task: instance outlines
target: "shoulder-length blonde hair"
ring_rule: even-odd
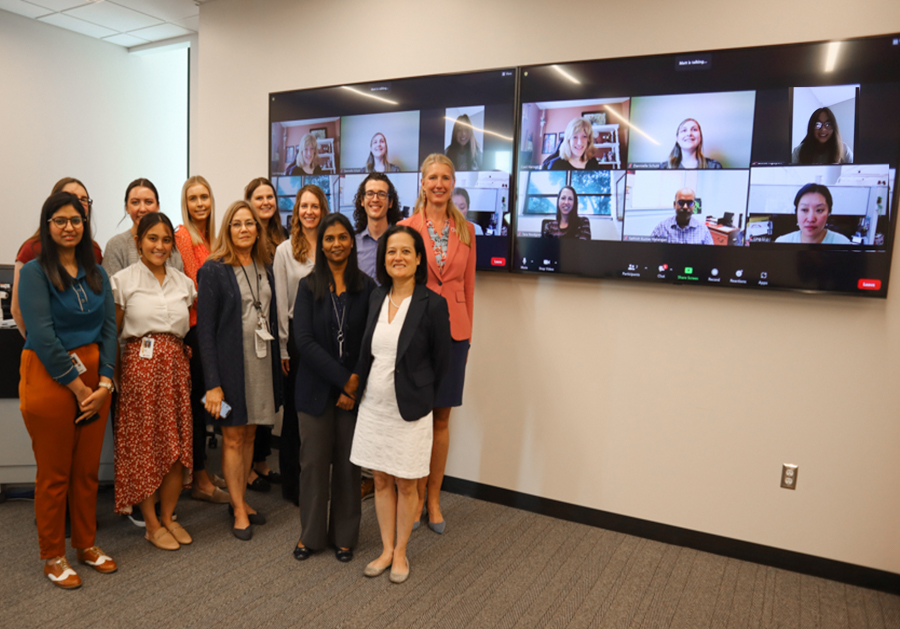
[[[271,188],[275,199],[276,208],[275,213],[268,222],[264,234],[269,242],[269,249],[273,251],[280,244],[286,239],[280,218],[280,212],[278,208],[278,200],[274,185],[266,177],[257,177],[250,181],[245,188],[245,200],[250,202],[253,194],[258,187],[265,185]]]
[[[567,125],[565,131],[565,138],[559,149],[560,156],[567,161],[581,157],[573,154],[571,148],[571,141],[577,131],[583,132],[587,138],[587,145],[583,154],[583,159],[587,161],[593,158],[595,151],[593,137],[593,127],[591,122],[587,118],[579,117],[571,120]]]
[[[317,138],[310,133],[308,133],[301,137],[298,147],[298,154],[295,162],[300,165],[314,169],[319,166],[318,145]],[[310,146],[314,149],[312,158],[309,164],[302,164],[303,149],[308,146]]]
[[[226,211],[214,247],[208,258],[221,261],[226,264],[236,265],[238,260],[231,234],[231,224],[237,211],[244,209],[249,210],[257,226],[258,236],[252,248],[251,255],[256,262],[263,265],[269,265],[273,259],[266,237],[259,238],[259,234],[261,223],[257,212],[250,203],[244,200],[239,200],[231,204]]]
[[[210,247],[214,239],[215,211],[215,202],[213,193],[210,185],[204,177],[198,175],[188,178],[185,182],[182,189],[181,198],[182,222],[184,227],[188,232],[194,245],[207,243]],[[205,234],[201,234],[189,213],[187,203],[187,193],[189,188],[196,185],[201,185],[206,188],[210,198],[210,213],[207,221]]]
[[[291,228],[291,242],[292,254],[297,261],[303,263],[309,259],[310,247],[308,242],[303,232],[303,228],[298,217],[301,197],[306,191],[317,197],[319,204],[321,213],[319,223],[329,214],[329,207],[327,197],[322,189],[318,186],[311,184],[307,184],[300,189],[297,193],[293,208]]]
[[[467,224],[467,220],[453,202],[451,194],[448,201],[447,210],[448,216],[453,222],[457,232],[459,240],[466,245],[470,245],[470,236]],[[451,190],[455,187],[455,168],[451,159],[442,154],[438,153],[432,153],[426,157],[421,166],[421,171],[423,183],[428,171],[432,166],[439,165],[444,165],[450,168],[454,181]],[[414,207],[413,214],[423,212],[427,203],[424,191],[424,187],[421,187]]]

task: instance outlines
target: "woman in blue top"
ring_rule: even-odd
[[[67,497],[71,516],[71,541],[79,561],[103,573],[115,572],[116,563],[95,545],[98,468],[109,407],[116,353],[115,311],[108,276],[95,262],[89,225],[84,207],[74,194],[62,192],[51,195],[42,208],[40,225],[41,255],[23,267],[20,274],[19,302],[28,337],[21,358],[19,396],[22,414],[32,441],[37,468],[35,494],[35,508],[41,556],[45,560],[44,573],[57,586],[68,589],[80,587],[82,581],[66,561],[65,520]]]

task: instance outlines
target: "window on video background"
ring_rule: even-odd
[[[335,174],[339,172],[340,156],[340,119],[336,117],[304,120],[286,121],[272,123],[272,139],[271,171],[273,175],[301,176],[327,174]]]
[[[854,162],[854,153],[857,101],[860,85],[839,85],[837,86],[797,87],[792,89],[791,100],[793,104],[792,119],[792,143],[791,164],[833,164]]]
[[[738,246],[745,244],[744,232],[749,178],[749,170],[637,170],[628,172],[624,217],[624,240],[642,242],[663,242],[673,244],[715,245]]]
[[[337,207],[339,184],[339,177],[334,175],[318,175],[316,176],[277,176],[273,178],[273,184],[275,185],[279,211],[281,212],[284,224],[289,225],[297,194],[304,185],[315,185],[321,188],[327,197],[330,209]]]
[[[397,172],[417,172],[419,165],[419,127],[420,111],[410,111],[348,116],[341,117],[341,152],[342,158],[340,170],[342,173]]]
[[[621,168],[628,150],[629,134],[628,118],[630,105],[628,97],[571,101],[527,103],[522,105],[522,126],[520,144],[519,163],[522,170],[538,169],[545,170],[592,170]]]
[[[890,224],[891,191],[889,185],[896,175],[887,164],[879,165],[840,165],[761,167],[751,169],[748,211],[747,237],[749,244],[762,243],[859,246],[864,245],[883,246]]]
[[[750,165],[755,103],[755,91],[647,96],[632,98],[630,105],[632,132],[628,150],[629,168],[696,169],[746,168]]]

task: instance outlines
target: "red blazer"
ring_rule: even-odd
[[[418,231],[424,240],[428,267],[428,276],[427,287],[447,300],[449,312],[452,339],[459,341],[471,339],[474,304],[474,288],[476,265],[476,241],[473,224],[468,221],[464,222],[469,233],[470,242],[468,246],[461,243],[452,220],[449,234],[448,249],[443,274],[440,273],[433,254],[434,244],[426,227],[423,213],[419,212],[400,222]]]

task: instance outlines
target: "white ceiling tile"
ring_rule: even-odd
[[[100,38],[116,34],[116,31],[81,20],[62,13],[55,13],[38,19],[39,21],[93,37]]]
[[[179,37],[194,34],[190,31],[174,24],[164,24],[156,26],[132,31],[128,33],[151,41],[158,41],[175,37]]]
[[[199,32],[199,15],[196,16],[174,20],[169,20],[173,23],[195,32]]]
[[[102,2],[94,4],[89,4],[66,11],[66,15],[73,16],[116,31],[125,32],[159,24],[163,21],[147,15],[110,2]]]
[[[132,35],[124,33],[103,38],[103,41],[113,43],[128,48],[148,43],[148,40],[136,37]]]
[[[86,4],[87,4],[87,0],[29,0],[30,3],[54,11],[62,11]]]
[[[115,3],[137,11],[145,13],[169,22],[176,22],[182,19],[199,15],[199,8],[193,0],[114,0]]]
[[[30,18],[35,18],[43,15],[47,15],[50,11],[42,7],[19,0],[0,0],[0,9]]]

